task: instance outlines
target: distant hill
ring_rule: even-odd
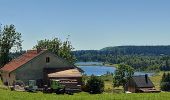
[[[135,54],[140,55],[170,55],[170,46],[117,46],[115,47],[107,47],[100,50],[101,51],[106,51],[114,53],[122,54],[127,55],[131,55]]]
[[[169,45],[167,46],[125,46],[107,47],[100,50],[83,50],[75,51],[72,53],[76,56],[77,60],[78,61],[83,62],[87,62],[91,61],[96,62],[102,62],[116,64],[124,63],[130,65],[136,69],[148,70],[152,70],[163,69],[170,70],[170,46]],[[163,66],[169,66],[168,68],[161,67]]]
[[[95,56],[94,55],[98,56],[103,55],[110,55],[108,54],[115,55],[144,55],[149,56],[147,55],[151,56],[150,55],[156,56],[163,55],[170,55],[170,47],[169,45],[167,46],[123,46],[107,47],[100,50],[83,50],[75,51],[73,52],[76,57],[81,59],[83,56],[86,57],[89,55]]]

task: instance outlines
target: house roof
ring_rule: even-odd
[[[36,51],[38,50],[28,50],[27,52],[15,59],[11,61],[2,67],[0,70],[4,71],[11,72],[15,70],[24,64],[28,62],[39,55],[46,51],[47,50],[42,50],[38,52]]]
[[[51,73],[48,74],[48,77],[52,77],[50,78],[55,77],[81,77],[82,76],[80,71],[76,68],[72,69],[66,69],[68,70],[59,71]]]
[[[145,93],[146,93],[153,92],[151,93],[155,92],[159,92],[161,91],[154,89],[156,88],[140,88],[139,90]]]
[[[141,75],[139,76],[133,76],[132,78],[134,81],[137,87],[141,88],[145,88],[154,87],[153,83],[152,82],[149,78],[149,77],[145,75]]]

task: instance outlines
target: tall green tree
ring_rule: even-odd
[[[47,49],[49,50],[58,56],[65,59],[71,63],[74,64],[76,60],[75,56],[72,54],[72,50],[74,49],[72,45],[71,46],[71,42],[67,39],[67,40],[63,42],[59,39],[57,38],[53,38],[55,39],[47,39],[38,41],[38,44],[32,48],[36,48]]]
[[[10,55],[9,57],[10,52],[12,49],[16,51],[20,51],[22,48],[22,44],[21,44],[22,42],[21,37],[21,33],[17,32],[15,26],[11,24],[12,25],[5,25],[3,29],[1,30],[0,31],[0,65],[1,67],[10,61]]]
[[[162,76],[161,82],[165,82],[166,80],[166,73],[164,72]]]
[[[134,70],[131,66],[123,64],[119,64],[121,65],[118,65],[118,67],[115,72],[113,86],[116,87],[123,86],[125,89],[125,85],[129,79],[133,76],[134,72]]]

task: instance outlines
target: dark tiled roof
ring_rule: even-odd
[[[149,78],[148,76],[146,80],[145,75],[141,75],[139,76],[133,76],[132,78],[134,81],[137,87],[141,88],[145,88],[154,87],[153,83],[152,82]]]
[[[15,59],[11,61],[2,67],[0,70],[4,71],[11,72],[15,70],[29,61],[41,54],[47,50],[43,50],[39,52],[36,51],[38,50],[28,50],[27,52]]]

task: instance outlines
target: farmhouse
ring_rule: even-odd
[[[42,87],[45,84],[49,84],[49,80],[53,79],[58,80],[63,84],[71,88],[78,88],[79,85],[79,89],[82,84],[82,73],[81,75],[82,70],[78,68],[74,65],[69,63],[65,60],[59,57],[47,50],[40,50],[36,49],[38,50],[29,50],[24,54],[17,58],[11,61],[3,67],[0,69],[1,73],[2,80],[4,84],[9,85],[13,85],[14,82],[18,80],[24,81],[23,82],[27,85],[29,80],[36,80],[37,85],[38,87]]]
[[[125,87],[125,91],[128,91],[134,93],[141,92],[145,93],[152,92],[160,92],[158,91],[154,88],[154,86],[152,82],[149,78],[147,74],[146,75],[134,76],[131,78],[130,79],[127,83]]]

